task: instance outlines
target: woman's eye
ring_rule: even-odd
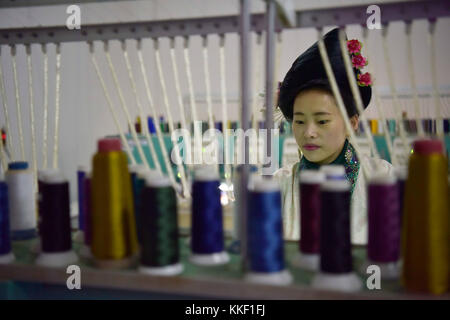
[[[297,124],[302,124],[305,122],[298,120],[294,122]]]
[[[318,121],[319,124],[323,125],[329,122],[329,120],[322,120]]]

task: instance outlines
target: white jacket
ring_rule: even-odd
[[[283,225],[284,238],[287,240],[298,240],[300,237],[300,216],[299,193],[299,174],[293,174],[293,169],[295,169],[295,165],[281,168],[274,173],[280,184],[282,201]],[[351,200],[351,240],[353,244],[367,244],[367,192],[366,181],[360,167]],[[393,166],[385,160],[366,157],[364,160],[379,164],[377,165],[379,172],[393,176],[395,175]]]

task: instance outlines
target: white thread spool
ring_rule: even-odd
[[[14,252],[9,252],[9,253],[1,255],[0,256],[0,265],[3,264],[9,264],[15,261],[15,257],[13,253]]]
[[[140,264],[138,271],[143,274],[153,275],[158,276],[172,276],[180,274],[184,271],[183,263],[179,262],[171,265],[162,266],[158,267],[152,267]],[[155,188],[162,188],[171,186],[171,182],[169,178],[156,171],[152,170],[146,170],[145,172],[141,172],[140,177],[145,180],[145,186]]]
[[[242,196],[245,195],[244,191],[240,189],[240,182],[242,171],[243,166],[241,165],[236,167],[235,171],[234,176],[233,190],[235,195],[235,199],[233,217],[233,225],[232,236],[233,240],[237,241],[233,246],[232,251],[236,251],[234,250],[240,251],[240,240],[241,242],[240,235],[241,232],[240,227],[240,209],[242,201]],[[258,169],[256,166],[250,166],[248,184],[248,188],[253,189],[253,183],[255,179],[255,175]]]
[[[77,262],[78,258],[73,249],[68,250],[59,252],[45,252],[43,246],[40,253],[36,259],[35,263],[37,265],[49,267],[63,267]],[[57,184],[66,183],[67,181],[59,170],[51,169],[49,170],[44,170],[40,172],[40,182],[47,184]],[[62,210],[66,210],[65,214],[69,215],[70,220],[70,206],[67,206],[67,208],[62,208]],[[40,199],[41,201],[44,199]]]
[[[325,175],[326,180],[345,180],[345,170],[344,166],[340,165],[325,165],[321,166],[320,171],[324,173]]]
[[[8,186],[8,192],[10,215],[10,221],[12,237],[12,240],[24,240],[36,237],[37,215],[33,176],[32,171],[28,169],[28,162],[11,162],[5,175],[5,179]]]
[[[230,259],[228,254],[225,250],[221,252],[206,254],[192,253],[189,259],[191,263],[204,266],[209,266],[220,265],[228,263]],[[196,169],[195,174],[195,181],[200,182],[206,182],[219,181],[219,176],[215,166],[211,165],[206,165]],[[220,196],[217,200],[220,202]]]

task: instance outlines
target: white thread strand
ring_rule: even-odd
[[[393,149],[391,137],[389,131],[387,124],[386,119],[377,87],[376,83],[373,78],[372,91],[373,95],[375,99],[375,106],[377,110],[379,117],[381,118],[384,135],[386,141],[389,154],[393,165],[397,166],[398,162],[396,154],[394,154]],[[369,58],[368,53],[370,52],[369,45],[367,34],[367,29],[364,29],[363,32],[364,41],[364,45],[366,49],[366,56],[368,60]],[[374,76],[373,70],[373,66],[370,64],[368,64],[368,70],[372,77]]]
[[[163,174],[162,171],[153,142],[150,136],[148,126],[148,121],[146,121],[146,117],[143,110],[137,91],[136,84],[131,67],[127,49],[125,44],[123,41],[122,50],[131,86],[136,102],[141,119],[141,126],[144,132],[144,134],[151,152],[156,168],[159,173]]]
[[[159,122],[154,104],[153,98],[151,93],[142,53],[141,46],[141,40],[138,40],[138,58],[140,63],[140,67],[143,78],[147,96],[152,115],[155,122],[155,127],[159,143],[162,149],[163,159],[164,159],[167,170],[171,172],[171,165],[169,161],[167,148],[166,147],[160,127]],[[181,165],[177,166],[180,174],[180,178],[182,183],[184,195],[185,199],[190,197],[189,188],[186,180],[186,176],[182,162]],[[177,147],[177,142],[172,139],[173,144],[175,149]],[[179,156],[178,149],[176,149],[175,153],[177,157]],[[174,178],[172,183],[176,182]]]
[[[206,94],[206,99],[208,112],[209,126],[210,129],[214,129],[214,123],[212,109],[211,91],[210,84],[209,64],[208,51],[207,42],[207,38],[204,38],[204,42],[202,52],[203,50],[203,60],[205,84]]]
[[[16,105],[17,113],[17,118],[20,144],[21,160],[25,162],[25,158],[24,143],[22,126],[21,111],[21,106],[20,102],[19,89],[17,73],[16,58],[16,47],[12,45],[12,62],[13,74],[15,90]]]
[[[130,147],[128,142],[124,134],[122,129],[121,129],[117,114],[113,106],[111,98],[108,92],[103,78],[99,69],[99,67],[95,57],[92,44],[90,44],[90,52],[91,60],[93,64],[98,78],[101,84],[105,98],[106,98],[108,106],[114,121],[119,134],[128,154],[128,156],[132,164],[135,165],[136,161]]]
[[[258,102],[259,94],[261,91],[262,84],[261,83],[261,75],[263,67],[262,64],[263,57],[262,56],[263,51],[262,44],[262,33],[257,34],[256,48],[255,69],[256,71],[254,85],[254,96],[252,106],[252,118],[251,116],[252,121],[251,125],[253,130],[255,130],[256,134],[256,141],[257,163],[257,169],[260,173],[262,169],[262,163],[259,162],[259,158],[258,129],[257,114],[258,116]]]
[[[142,163],[149,169],[151,169],[149,164],[146,158],[139,140],[133,123],[132,122],[122,91],[117,76],[109,51],[109,47],[107,43],[105,43],[105,53],[108,65],[113,78],[114,83],[118,93],[121,104],[122,109],[126,116],[128,125],[130,128],[131,133],[141,159]]]
[[[170,53],[172,65],[175,84],[175,87],[177,95],[177,100],[179,105],[180,111],[180,115],[181,119],[182,129],[186,129],[187,127],[187,123],[186,121],[184,105],[182,99],[182,93],[181,93],[179,77],[178,69],[176,61],[175,52],[174,45],[175,47],[174,39],[171,39],[171,44]]]
[[[321,58],[335,98],[337,102],[338,106],[343,118],[346,129],[349,132],[352,145],[354,148],[358,158],[360,159],[360,163],[364,176],[368,181],[370,177],[366,162],[363,159],[354,133],[348,118],[348,115],[340,92],[337,84],[325,46],[323,39],[322,31],[320,30],[318,33],[318,45]]]
[[[58,42],[56,45],[56,76],[55,83],[56,81],[55,102],[55,124],[53,156],[53,168],[56,169],[58,168],[58,157],[59,123],[60,101],[60,80],[61,58],[60,45]]]
[[[35,130],[34,107],[33,89],[32,74],[32,69],[31,50],[31,46],[28,44],[26,48],[27,55],[28,75],[29,93],[30,115],[31,134],[32,148],[32,162],[34,179],[35,183],[35,187],[37,187],[37,164],[36,147]]]
[[[212,105],[211,92],[210,83],[209,62],[208,51],[208,47],[207,36],[205,36],[203,46],[204,75],[205,81],[206,95],[207,107],[208,111],[209,127],[211,130],[215,129],[213,116]],[[217,141],[216,138],[215,131],[213,131],[213,133],[212,137],[213,141]],[[219,167],[219,163],[217,163],[216,170],[218,174],[220,171]]]
[[[256,51],[255,64],[255,68],[256,74],[255,72],[254,91],[255,92],[254,99],[252,105],[252,113],[253,111],[252,120],[252,128],[257,131],[257,111],[258,113],[257,107],[259,94],[261,87],[261,81],[262,59],[262,37],[261,33],[257,33]]]
[[[7,143],[7,147],[9,150],[10,154],[10,158],[13,158],[12,142],[10,141],[12,140],[11,135],[10,123],[8,111],[8,106],[6,94],[4,85],[4,81],[2,68],[1,59],[0,60],[0,93],[2,96],[3,107],[5,116],[7,135],[7,140],[6,138]],[[1,56],[1,51],[0,53],[0,58]]]
[[[219,54],[220,66],[220,80],[221,92],[222,114],[222,130],[224,134],[224,138],[225,160],[224,162],[225,166],[225,176],[227,185],[230,186],[232,185],[231,166],[228,162],[229,157],[229,153],[227,122],[227,112],[228,108],[227,103],[227,96],[226,77],[225,54],[225,35],[221,35],[220,44]]]
[[[277,35],[276,47],[275,54],[275,66],[274,75],[275,79],[274,84],[274,91],[276,94],[278,87],[278,78],[279,74],[281,57],[282,51],[281,52],[282,46],[282,35],[281,30]],[[274,101],[274,105],[276,105],[276,102],[277,96],[275,93],[273,96]]]
[[[417,89],[415,77],[414,66],[412,52],[411,26],[409,22],[406,26],[407,50],[408,64],[408,68],[410,77],[410,81],[412,92],[413,100],[415,111],[415,120],[419,137],[424,137],[425,136],[422,122],[420,120],[420,109]]]
[[[194,163],[198,156],[199,156],[198,162],[202,163],[202,156],[201,133],[201,127],[199,127],[198,117],[195,99],[193,86],[193,82],[192,78],[190,61],[189,52],[188,46],[189,42],[188,38],[185,39],[184,56],[189,92],[192,112],[192,118],[194,122]]]
[[[48,137],[48,56],[47,51],[46,44],[42,44],[42,48],[44,56],[44,98],[43,131],[43,150],[42,148],[43,156],[43,168],[46,169],[48,168],[48,145],[47,141]]]
[[[380,158],[378,151],[375,144],[374,139],[364,113],[363,103],[351,63],[349,55],[345,38],[345,34],[343,29],[339,29],[339,41],[347,76],[355,103],[357,108],[366,137],[369,143],[369,146],[375,158]],[[376,161],[376,169],[380,168],[379,167]]]
[[[382,42],[386,67],[391,94],[393,98],[394,113],[396,118],[399,123],[399,127],[400,135],[402,142],[404,148],[405,156],[409,156],[409,145],[406,138],[406,132],[405,134],[404,124],[401,118],[398,96],[395,88],[394,79],[392,71],[392,66],[388,50],[386,37],[387,33],[387,26],[385,26],[382,33]]]
[[[432,92],[433,96],[436,114],[436,132],[439,138],[443,138],[443,120],[440,102],[439,95],[440,97],[439,90],[437,80],[436,48],[435,33],[435,21],[430,21],[429,32],[430,54],[431,62],[430,60],[431,68],[432,88],[433,88]]]
[[[155,48],[155,53],[156,63],[163,95],[163,98],[167,115],[169,128],[169,133],[172,139],[172,133],[174,129],[173,119],[168,98],[166,85],[165,83],[164,74],[162,68],[161,60],[160,56],[158,40],[154,40]],[[178,168],[181,176],[184,176],[184,168],[182,162],[181,164],[177,141],[173,138],[172,140],[175,150],[175,154],[177,158]],[[186,180],[181,182],[186,184],[182,186],[185,191],[187,187]],[[171,166],[168,170],[172,170]],[[175,185],[175,179],[174,182]]]

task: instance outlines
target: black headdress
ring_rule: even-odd
[[[278,99],[278,105],[287,120],[292,121],[294,100],[301,91],[311,88],[322,88],[332,92],[325,69],[322,62],[317,42],[308,49],[296,59],[281,84]],[[336,80],[340,90],[347,112],[350,117],[358,113],[350,87],[344,64],[342,57],[339,41],[339,29],[336,28],[326,34],[323,38]],[[358,86],[365,109],[370,102],[371,96],[371,87],[358,82],[361,86]],[[355,78],[359,79],[361,72],[358,68],[354,68]]]

